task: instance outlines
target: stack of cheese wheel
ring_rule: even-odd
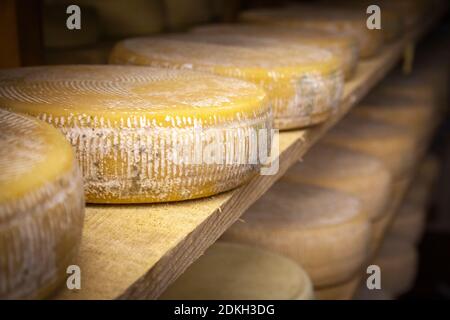
[[[378,30],[371,30],[367,28],[366,23],[367,16],[351,9],[337,8],[327,8],[320,6],[296,5],[296,6],[277,9],[255,9],[242,12],[239,17],[240,22],[246,22],[268,24],[272,24],[289,27],[293,29],[300,29],[304,28],[311,29],[316,29],[335,32],[355,37],[358,41],[360,50],[360,57],[365,58],[372,57],[380,51],[383,41],[383,34]]]
[[[233,43],[231,39],[237,37],[241,38],[240,45],[259,46],[267,46],[276,44],[281,45],[307,45],[329,50],[338,56],[342,62],[345,78],[348,79],[353,75],[356,69],[359,55],[358,43],[354,37],[318,30],[293,30],[289,28],[273,26],[268,26],[253,24],[242,24],[213,24],[201,26],[194,28],[192,32],[204,35],[208,35],[207,39],[213,39],[218,36],[218,43],[228,42]]]
[[[418,169],[418,173],[413,182],[405,197],[405,200],[402,206],[399,210],[390,228],[390,234],[416,245],[420,240],[424,231],[426,219],[426,211],[429,198],[436,177],[437,177],[439,166],[437,159],[431,156],[427,156]]]
[[[414,245],[408,242],[394,237],[389,236],[385,238],[383,243],[373,264],[380,267],[381,275],[381,286],[385,291],[395,297],[408,291],[412,286],[416,277],[418,260],[418,254]]]
[[[356,197],[360,200],[363,212],[367,214],[371,222],[375,224],[386,215],[391,193],[391,178],[390,174],[381,161],[376,158],[363,153],[325,143],[319,143],[310,150],[303,161],[295,165],[283,176],[282,180],[315,185],[321,187],[333,189],[344,192]]]
[[[165,300],[311,300],[314,296],[311,282],[305,271],[293,261],[282,256],[250,246],[221,242],[216,242],[197,260],[163,293],[160,299]]]
[[[376,93],[369,96],[352,111],[356,114],[406,128],[409,132],[411,137],[417,144],[417,151],[420,153],[428,144],[428,140],[436,125],[436,108],[431,101],[415,96],[396,94],[393,92],[388,92],[384,93]]]
[[[295,49],[285,48],[255,48],[219,45],[194,41],[175,39],[168,37],[157,37],[153,38],[138,38],[125,40],[117,44],[110,57],[110,62],[118,64],[126,64],[147,65],[170,68],[199,70],[221,75],[235,77],[253,82],[263,87],[267,92],[269,101],[273,108],[275,128],[286,129],[303,127],[324,121],[330,116],[332,109],[338,105],[342,94],[343,82],[342,64],[339,59],[329,51],[307,46],[299,47]]]
[[[210,20],[213,14],[213,9],[211,4],[209,0],[192,0],[188,1],[182,0],[162,0],[164,1],[167,25],[170,30],[183,30],[188,28],[196,24],[199,24],[207,22]]]
[[[276,184],[242,216],[242,221],[238,221],[223,234],[223,240],[257,246],[272,251],[285,255],[300,264],[310,276],[314,286],[317,297],[321,298],[321,291],[328,292],[338,286],[343,286],[352,281],[362,267],[367,257],[370,233],[370,225],[367,216],[361,209],[360,203],[356,198],[333,190],[289,182],[281,181]],[[335,291],[335,296],[325,296],[331,299],[345,298],[345,292]]]
[[[175,70],[128,66],[59,66],[55,67],[37,67],[5,70],[0,72],[0,104],[5,108],[33,115],[61,129],[76,151],[84,176],[86,193],[88,202],[107,203],[133,203],[174,201],[209,196],[238,186],[257,173],[260,166],[260,159],[254,156],[259,152],[268,154],[267,150],[257,150],[260,145],[270,147],[270,139],[261,144],[262,135],[257,134],[263,129],[269,136],[272,120],[270,106],[263,91],[253,84],[241,80],[183,70]]]
[[[378,243],[381,238],[386,227],[390,221],[394,213],[393,206],[404,191],[410,179],[416,160],[416,145],[406,129],[379,121],[363,117],[356,115],[350,114],[329,132],[323,139],[323,141],[357,151],[363,152],[375,157],[382,161],[391,174],[392,178],[392,197],[384,215],[373,224],[373,244]]]
[[[20,299],[29,298],[33,299],[46,297],[64,281],[67,267],[75,263],[75,258],[80,244],[84,213],[84,200],[82,180],[71,146],[60,132],[38,119],[0,109],[0,299]]]

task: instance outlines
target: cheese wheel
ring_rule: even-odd
[[[325,143],[319,143],[312,148],[306,155],[304,160],[292,166],[282,178],[282,180],[315,185],[321,187],[333,189],[350,194],[356,197],[360,200],[362,209],[372,221],[385,214],[391,193],[391,178],[389,172],[378,159],[359,152]]]
[[[295,51],[273,48],[246,48],[203,43],[194,41],[186,41],[160,37],[156,38],[140,38],[124,40],[115,46],[110,58],[110,62],[118,64],[126,64],[147,65],[170,68],[199,70],[220,75],[235,77],[250,81],[262,86],[266,91],[274,113],[274,124],[277,129],[288,129],[302,127],[322,122],[328,118],[332,109],[338,105],[342,94],[343,84],[343,78],[340,61],[333,56],[330,52],[316,48],[305,46]]]
[[[261,145],[262,133],[270,133],[272,120],[271,111],[264,92],[253,84],[236,79],[222,77],[185,70],[175,70],[125,66],[56,66],[13,69],[0,71],[0,105],[13,110],[31,114],[58,127],[65,135],[75,149],[84,175],[86,193],[88,202],[101,203],[133,203],[174,201],[207,196],[237,187],[256,174],[260,166],[260,158],[254,158],[255,150]],[[268,153],[262,146],[258,151]],[[270,140],[266,139],[269,151]]]
[[[332,190],[283,181],[277,183],[257,202],[242,216],[242,220],[237,222],[225,232],[222,238],[226,241],[243,243],[258,246],[284,255],[299,263],[311,277],[315,288],[337,284],[349,280],[362,265],[366,258],[370,229],[370,225],[367,217],[361,210],[359,202],[356,198]]]
[[[346,79],[351,78],[355,71],[357,66],[359,51],[358,43],[354,37],[326,31],[316,30],[293,30],[289,28],[282,27],[240,23],[228,24],[223,23],[221,24],[212,24],[200,26],[192,29],[192,32],[210,36],[209,39],[214,39],[214,37],[219,37],[217,42],[228,42],[232,43],[231,37],[246,37],[240,41],[236,41],[241,45],[254,46],[285,45],[305,45],[312,46],[328,50],[332,52],[342,61],[344,74]]]
[[[354,294],[355,289],[360,281],[360,277],[353,277],[355,278],[345,282],[337,285],[321,288],[314,291],[315,296],[317,300],[351,300]]]
[[[383,41],[383,34],[377,30],[371,30],[367,28],[366,23],[367,16],[354,11],[342,8],[340,9],[335,8],[324,10],[327,8],[304,5],[296,5],[291,7],[276,9],[255,9],[242,12],[239,17],[240,22],[246,22],[275,25],[288,27],[295,30],[300,29],[315,29],[334,32],[352,36],[358,40],[360,51],[360,57],[365,58],[371,57],[375,55],[380,51]]]
[[[67,22],[73,22],[70,18],[74,13],[66,13],[69,3],[68,5],[56,4],[48,4],[43,6],[43,41],[45,47],[58,48],[77,47],[91,45],[97,42],[99,35],[99,24],[97,12],[94,8],[87,6],[80,8],[81,15],[80,20],[81,24],[79,29],[69,29],[67,26]]]
[[[403,128],[356,115],[350,114],[334,127],[322,140],[326,142],[369,154],[380,159],[391,173],[394,180],[404,176],[411,172],[416,161],[417,154],[415,141],[410,136],[408,131]]]
[[[164,0],[166,16],[167,23],[170,30],[183,30],[188,28],[193,25],[208,22],[211,18],[213,14],[212,6],[209,0],[192,0],[188,1],[182,0]]]
[[[71,147],[60,133],[49,125],[34,118],[13,113],[0,108],[0,299],[33,299],[46,297],[65,280],[67,267],[74,263],[80,242],[84,215],[84,201],[82,179]]]
[[[79,64],[107,64],[109,55],[113,45],[107,42],[105,43],[99,43],[95,45],[86,47],[79,48],[63,49],[47,49],[45,52],[45,60],[46,64],[52,65],[56,65]]]
[[[303,300],[313,300],[313,293],[311,281],[303,269],[294,262],[279,255],[253,247],[223,242],[218,242],[213,245],[178,278],[162,295],[159,299],[180,300]]]
[[[162,32],[165,26],[164,7],[162,0],[129,0],[125,1],[121,0],[76,0],[75,2],[81,5],[91,5],[97,9],[103,34],[109,38],[118,38],[130,36],[142,36]],[[66,0],[73,3],[73,0]]]
[[[390,228],[389,233],[394,236],[410,243],[417,244],[421,239],[425,229],[426,215],[425,207],[421,207],[409,202],[404,202],[400,208]]]
[[[413,286],[417,271],[418,261],[418,254],[416,249],[413,244],[407,242],[393,237],[387,237],[384,242],[373,264],[379,266],[381,271],[381,288],[389,292],[395,297],[405,293]]]
[[[413,96],[399,95],[392,92],[391,93],[370,95],[353,110],[353,113],[359,115],[391,124],[401,126],[409,130],[410,136],[416,141],[418,145],[425,145],[436,125],[436,110],[433,105],[425,100]]]

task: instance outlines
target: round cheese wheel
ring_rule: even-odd
[[[81,22],[80,29],[69,29],[67,26],[67,22],[73,13],[68,13],[66,12],[68,5],[56,4],[47,4],[43,6],[43,19],[42,23],[43,27],[43,41],[45,47],[56,48],[79,47],[91,45],[97,42],[99,37],[99,24],[97,12],[94,8],[87,6],[80,9],[81,16],[80,21]]]
[[[0,109],[0,299],[34,299],[46,297],[65,280],[67,267],[74,263],[81,239],[81,234],[84,216],[84,200],[82,180],[71,146],[57,130],[37,119]]]
[[[418,254],[414,245],[406,241],[392,237],[387,237],[384,242],[374,262],[374,264],[379,266],[381,271],[381,288],[391,293],[394,297],[406,293],[413,286],[417,271],[418,259]]]
[[[368,215],[371,220],[377,219],[385,213],[391,194],[391,177],[388,170],[384,166],[378,159],[363,153],[325,143],[319,143],[308,152],[303,160],[291,167],[283,177],[283,180],[315,185],[321,187],[333,189],[350,194],[358,198],[361,202],[362,210]]]
[[[225,76],[235,77],[255,83],[265,89],[274,112],[274,124],[277,129],[289,129],[303,127],[322,122],[328,118],[333,108],[337,107],[342,94],[343,84],[343,75],[340,60],[330,52],[317,48],[307,46],[297,47],[293,50],[288,48],[255,48],[228,46],[177,39],[165,37],[127,39],[117,44],[110,57],[110,62],[116,64],[127,64],[146,65],[169,68],[198,70]]]
[[[61,129],[76,151],[84,176],[87,201],[97,203],[133,203],[174,201],[208,196],[239,186],[257,173],[261,163],[254,151],[260,144],[260,140],[254,138],[254,134],[265,132],[270,133],[272,114],[264,92],[253,84],[236,79],[222,77],[185,70],[175,70],[125,66],[57,66],[14,69],[0,71],[0,105],[9,109],[33,115]],[[269,137],[266,142],[270,148]]]
[[[359,53],[358,41],[353,37],[348,35],[344,35],[334,32],[318,30],[299,30],[283,27],[239,23],[229,24],[221,23],[223,24],[211,24],[199,26],[191,30],[192,32],[204,35],[209,35],[208,39],[214,40],[217,37],[216,43],[238,43],[239,45],[254,46],[266,46],[281,45],[285,46],[298,45],[306,45],[320,48],[328,50],[332,52],[342,61],[344,74],[346,79],[350,79],[356,70]]]
[[[367,16],[354,11],[343,8],[338,8],[328,9],[319,6],[299,5],[276,9],[254,9],[245,11],[240,14],[239,19],[242,22],[246,22],[268,24],[289,27],[293,29],[301,29],[303,28],[330,31],[352,36],[358,40],[360,51],[360,57],[367,58],[375,55],[380,51],[383,41],[383,34],[378,30],[371,30],[367,28],[366,23]]]
[[[356,115],[350,114],[333,128],[322,140],[337,145],[350,148],[357,151],[364,152],[380,159],[390,171],[394,180],[404,176],[410,173],[417,159],[416,145],[406,129],[379,121],[363,117]]]
[[[342,193],[327,189],[282,181],[276,184],[242,216],[242,221],[237,222],[225,232],[222,238],[227,241],[253,245],[282,254],[299,263],[311,277],[315,288],[337,284],[350,279],[362,266],[366,258],[370,233],[370,225],[366,214],[361,211],[359,201],[355,198]]]
[[[315,290],[314,293],[317,300],[351,300],[354,294],[354,291],[360,281],[360,277],[355,277],[355,278],[340,284],[332,286],[320,288]]]
[[[253,247],[223,242],[218,242],[213,245],[178,278],[162,295],[159,299],[166,300],[276,300],[313,300],[313,293],[311,281],[305,271],[294,262],[282,256]]]

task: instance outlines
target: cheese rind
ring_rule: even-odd
[[[290,28],[252,24],[237,23],[229,24],[221,23],[223,24],[212,24],[196,27],[191,30],[193,33],[200,34],[218,43],[222,43],[227,42],[228,44],[237,43],[240,45],[259,47],[264,46],[281,46],[304,45],[315,47],[328,50],[332,52],[342,61],[344,74],[346,79],[351,78],[355,71],[357,66],[359,53],[358,43],[354,37],[326,31],[316,30],[297,30]],[[237,42],[236,37],[242,39]],[[234,36],[234,41],[229,39]]]
[[[366,16],[350,10],[341,9],[323,10],[327,8],[303,5],[295,5],[295,6],[277,9],[256,9],[245,11],[240,14],[239,19],[242,22],[265,24],[281,26],[297,29],[315,29],[334,32],[352,36],[358,40],[360,51],[360,57],[365,58],[371,57],[375,55],[380,51],[383,41],[383,34],[377,30],[369,30],[366,25]]]
[[[254,138],[253,134],[261,129],[270,133],[272,116],[265,93],[255,85],[240,80],[189,71],[137,67],[105,66],[62,66],[13,69],[0,72],[0,101],[4,107],[24,113],[31,114],[59,128],[65,135],[75,149],[84,178],[87,201],[99,203],[128,203],[172,201],[196,198],[215,194],[238,186],[257,173],[261,163],[259,158],[252,160],[255,148],[259,147],[260,137]],[[211,159],[209,153],[219,156]]]
[[[362,209],[368,216],[371,220],[375,220],[385,214],[387,206],[389,202],[391,190],[391,177],[389,172],[379,160],[363,153],[325,143],[319,143],[309,150],[304,159],[290,168],[282,178],[282,180],[314,185],[321,187],[333,189],[350,194],[358,198],[361,202]]]
[[[84,200],[82,180],[73,152],[64,137],[54,128],[34,118],[13,113],[0,109],[0,299],[33,299],[46,297],[65,280],[67,267],[74,263],[80,242],[84,215]]]
[[[349,148],[356,151],[363,152],[380,159],[388,169],[392,175],[394,181],[408,175],[415,165],[417,158],[417,147],[416,142],[411,137],[406,129],[379,121],[352,114],[350,114],[333,128],[323,139],[323,141],[336,145]]]
[[[221,75],[238,78],[252,82],[263,87],[266,91],[274,113],[274,126],[280,129],[289,129],[308,126],[325,120],[337,106],[342,95],[343,85],[343,77],[340,61],[328,51],[306,46],[298,48],[294,51],[280,48],[255,48],[233,47],[195,41],[176,40],[169,37],[128,39],[118,43],[111,54],[110,62],[116,64],[125,64],[146,65],[169,68],[198,70]]]
[[[242,216],[242,221],[238,221],[223,234],[222,239],[226,241],[235,242],[256,246],[282,254],[292,259],[301,265],[310,276],[315,288],[333,285],[349,280],[362,266],[366,258],[370,233],[370,225],[366,214],[361,211],[360,204],[356,198],[332,190],[283,181],[277,183],[257,202]]]
[[[219,241],[214,244],[177,279],[162,295],[159,299],[180,300],[278,300],[313,300],[313,292],[311,282],[305,271],[293,261],[279,255],[253,247],[249,246],[228,243]]]

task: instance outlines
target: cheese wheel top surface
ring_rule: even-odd
[[[289,51],[281,48],[258,48],[228,47],[215,44],[192,41],[188,41],[189,34],[184,40],[159,37],[135,38],[124,40],[118,44],[113,52],[110,61],[115,62],[121,62],[139,64],[148,64],[155,61],[176,64],[184,68],[199,69],[213,71],[222,68],[235,68],[243,72],[247,72],[267,74],[267,72],[277,72],[292,75],[313,70],[326,73],[335,72],[340,66],[340,62],[332,53],[325,50],[308,46],[298,47],[295,55],[288,55]]]
[[[360,202],[355,198],[346,194],[328,189],[296,183],[284,181],[280,181],[273,185],[271,189],[244,214],[243,219],[256,225],[260,222],[266,226],[273,228],[277,226],[285,227],[290,225],[294,228],[307,228],[329,226],[348,221],[353,219],[361,213],[360,206]]]
[[[74,156],[70,145],[59,131],[47,124],[37,119],[27,116],[10,112],[0,108],[0,203],[23,196],[26,193],[42,186],[49,181],[54,181],[64,172],[70,170],[74,162]]]
[[[177,279],[161,297],[163,299],[228,299],[287,299],[312,299],[312,288],[310,280],[304,271],[294,262],[279,255],[250,246],[234,244],[223,242],[218,242],[213,245]]]
[[[220,113],[223,118],[235,118],[236,114],[244,116],[268,110],[264,91],[253,84],[240,80],[185,70],[177,70],[124,66],[85,66],[62,66],[22,68],[0,71],[0,102],[2,107],[35,115],[46,115],[53,117],[73,117],[82,116],[97,122],[97,117],[103,121],[118,120],[132,116],[141,117],[149,117],[160,126],[171,126],[176,125],[181,127],[190,125],[186,119],[194,117],[206,120]]]

